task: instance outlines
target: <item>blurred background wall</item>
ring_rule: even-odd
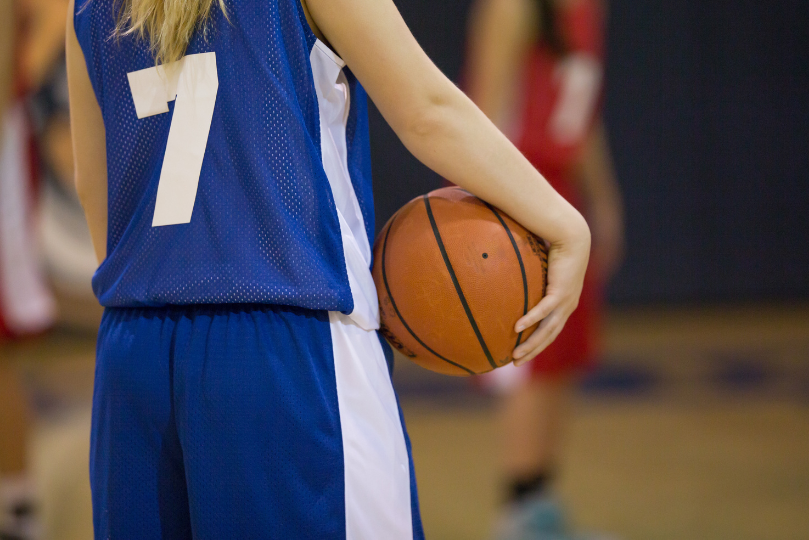
[[[610,295],[615,304],[679,303],[809,299],[809,133],[809,2],[798,0],[704,0],[699,2],[610,0],[605,116],[626,206],[628,251],[624,266],[612,283]],[[410,156],[374,108],[371,121],[378,229],[406,201],[440,185],[441,179]],[[470,0],[395,0],[425,51],[452,80],[461,83],[466,24]]]

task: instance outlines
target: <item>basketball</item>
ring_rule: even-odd
[[[374,249],[374,265],[372,270],[380,301],[381,331],[393,347],[422,367],[442,374],[464,376],[487,372],[511,362],[513,349],[533,333],[535,325],[518,334],[514,330],[515,322],[541,300],[546,289],[548,256],[544,241],[528,231],[504,213],[457,186],[437,190],[408,202],[388,222],[378,236]]]

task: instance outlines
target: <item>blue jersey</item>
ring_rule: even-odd
[[[227,0],[227,19],[214,1],[209,23],[191,41],[182,61],[157,67],[147,42],[134,37],[111,37],[116,23],[113,0],[76,0],[75,27],[106,128],[108,183],[107,257],[93,277],[93,289],[103,306],[131,307],[182,304],[267,303],[357,313],[362,302],[361,327],[376,328],[376,297],[369,271],[371,259],[369,241],[373,236],[373,210],[366,94],[342,61],[315,37],[307,23],[298,0]]]

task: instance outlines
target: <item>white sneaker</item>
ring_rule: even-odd
[[[616,538],[599,535],[578,535],[572,534],[561,506],[556,500],[548,496],[535,496],[516,503],[510,504],[496,524],[493,536],[495,540],[617,540]]]

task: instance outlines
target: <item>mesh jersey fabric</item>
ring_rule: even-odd
[[[155,66],[148,44],[134,37],[111,38],[115,24],[113,0],[77,1],[74,24],[106,128],[108,180],[108,218],[107,257],[93,277],[93,289],[103,306],[128,307],[216,303],[271,303],[351,313],[353,306],[335,203],[322,163],[318,106],[309,57],[316,40],[297,0],[226,0],[227,19],[215,4],[207,28],[193,37],[186,54],[215,53],[218,88],[191,219],[188,223],[152,227],[156,198],[175,102],[168,102],[168,112],[138,119],[127,74]],[[373,211],[366,93],[356,79],[346,68],[351,100],[346,127],[347,164],[369,239],[373,237]]]

